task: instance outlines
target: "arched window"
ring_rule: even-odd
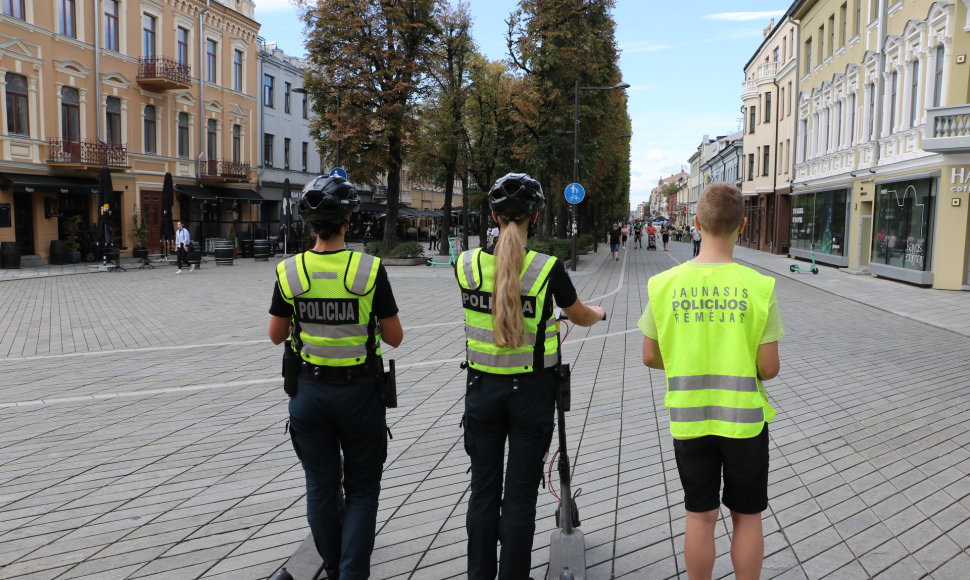
[[[6,92],[7,133],[11,134],[29,135],[28,89],[27,77],[9,72],[5,74]]]

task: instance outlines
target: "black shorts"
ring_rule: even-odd
[[[675,456],[684,493],[686,510],[692,512],[704,512],[718,509],[722,470],[724,482],[723,504],[731,510],[743,514],[755,514],[763,512],[767,507],[768,461],[768,427],[766,422],[761,434],[744,440],[711,435],[687,440],[674,440]]]

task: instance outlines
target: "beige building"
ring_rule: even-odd
[[[777,25],[773,20],[764,31],[764,40],[744,69],[745,79],[742,90],[744,114],[741,190],[745,201],[747,225],[741,236],[742,245],[774,253],[782,253],[788,250],[791,182],[792,176],[797,76],[797,54],[796,50],[797,24],[786,16]]]
[[[799,89],[796,161],[791,214],[791,253],[806,258],[813,248],[817,260],[903,281],[945,289],[967,289],[970,266],[970,194],[970,63],[970,24],[967,1],[891,0],[805,0],[794,3],[790,13],[799,23]]]
[[[0,18],[0,115],[5,123],[0,142],[0,242],[17,242],[22,254],[46,260],[57,241],[76,237],[82,259],[100,259],[95,243],[105,234],[98,221],[110,222],[109,242],[128,254],[138,241],[132,237],[133,215],[142,216],[148,228],[147,246],[160,250],[163,176],[171,172],[175,185],[173,217],[186,221],[194,238],[226,234],[227,228],[251,224],[256,218],[255,172],[250,166],[257,157],[258,121],[257,24],[253,19],[253,0],[183,0],[176,2],[149,0],[5,0]],[[97,177],[106,166],[111,174],[110,193]],[[110,213],[105,219],[99,214],[105,202]]]

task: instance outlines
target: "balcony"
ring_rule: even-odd
[[[970,105],[961,105],[957,106],[928,108],[925,127],[926,132],[922,144],[922,149],[929,152],[952,153],[970,152]]]
[[[122,171],[129,168],[126,146],[115,146],[95,141],[79,140],[75,141],[58,138],[48,139],[48,154],[47,163],[56,169],[69,169],[77,171],[97,171],[106,166],[113,171]]]
[[[212,183],[247,182],[251,181],[252,168],[249,164],[225,160],[213,159],[202,161],[202,180],[206,183]]]
[[[769,62],[758,65],[755,76],[756,81],[770,81],[774,79],[778,72],[778,62]]]
[[[139,67],[136,79],[139,85],[146,89],[159,91],[190,88],[192,83],[190,73],[190,66],[179,64],[175,61],[167,58],[144,58],[139,60]]]

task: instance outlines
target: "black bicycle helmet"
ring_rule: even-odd
[[[359,209],[360,205],[360,200],[355,187],[348,181],[338,176],[326,176],[322,175],[313,179],[303,188],[298,205],[299,212],[304,221],[315,223],[341,223],[345,218]]]
[[[498,215],[510,221],[516,221],[529,217],[535,212],[540,210],[546,205],[540,183],[525,173],[509,173],[496,181],[489,193],[489,201],[491,209]]]

